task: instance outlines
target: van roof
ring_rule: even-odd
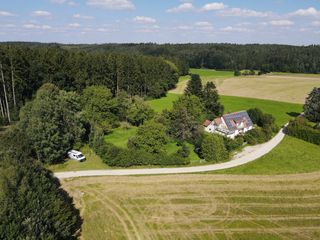
[[[83,154],[79,151],[73,150],[70,150],[69,153],[79,154]]]

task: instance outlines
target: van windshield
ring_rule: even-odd
[[[83,154],[79,154],[78,156],[77,154],[77,158],[81,158],[85,156]]]

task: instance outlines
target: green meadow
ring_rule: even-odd
[[[238,97],[228,96],[221,96],[221,101],[225,108],[225,113],[233,112],[250,109],[251,108],[259,108],[263,111],[267,113],[272,114],[276,119],[276,123],[281,126],[288,122],[292,118],[298,114],[302,112],[302,105],[275,101],[269,100],[265,100],[249,98]],[[166,97],[160,99],[148,101],[150,105],[156,112],[160,112],[166,109],[169,110],[173,108],[173,102],[177,100],[181,95],[176,94],[168,93]]]
[[[320,169],[320,146],[306,142],[302,140],[292,137],[286,136],[282,142],[275,148],[269,153],[257,160],[248,164],[231,169],[220,171],[217,173],[232,174],[247,174],[245,175],[254,174],[272,175],[277,174],[286,174],[305,173],[319,171]]]
[[[208,78],[226,78],[235,76],[233,71],[221,71],[209,69],[197,69],[191,68],[190,71],[191,74],[197,74],[201,76],[204,80]]]

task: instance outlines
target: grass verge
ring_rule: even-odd
[[[318,146],[290,136],[286,136],[282,142],[275,148],[269,153],[253,162],[232,169],[228,169],[220,171],[213,173],[238,174],[269,174],[267,175],[282,174],[305,173],[311,172],[320,171],[320,147]]]

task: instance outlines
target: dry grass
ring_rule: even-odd
[[[74,198],[78,207],[80,207],[84,219],[82,239],[205,239],[320,239],[320,173],[309,174],[278,176],[267,177],[269,176],[193,175],[122,177],[111,177],[81,178],[63,181],[63,186]]]
[[[204,78],[203,81],[204,85],[207,81],[212,81],[216,84],[221,95],[245,97],[280,101],[294,103],[304,103],[307,95],[314,87],[320,87],[320,75],[311,75],[309,76],[305,74],[280,74],[278,75],[253,76],[224,78]],[[178,87],[170,92],[179,94],[182,94],[188,81],[180,81],[177,86]]]
[[[247,97],[265,99],[287,102],[294,103],[304,103],[307,95],[314,87],[320,87],[320,77],[312,77],[288,75],[289,76],[284,75],[278,76],[267,75],[269,76],[251,77],[247,77],[233,78],[225,79],[222,84],[220,84],[218,88],[221,94],[225,95]]]

